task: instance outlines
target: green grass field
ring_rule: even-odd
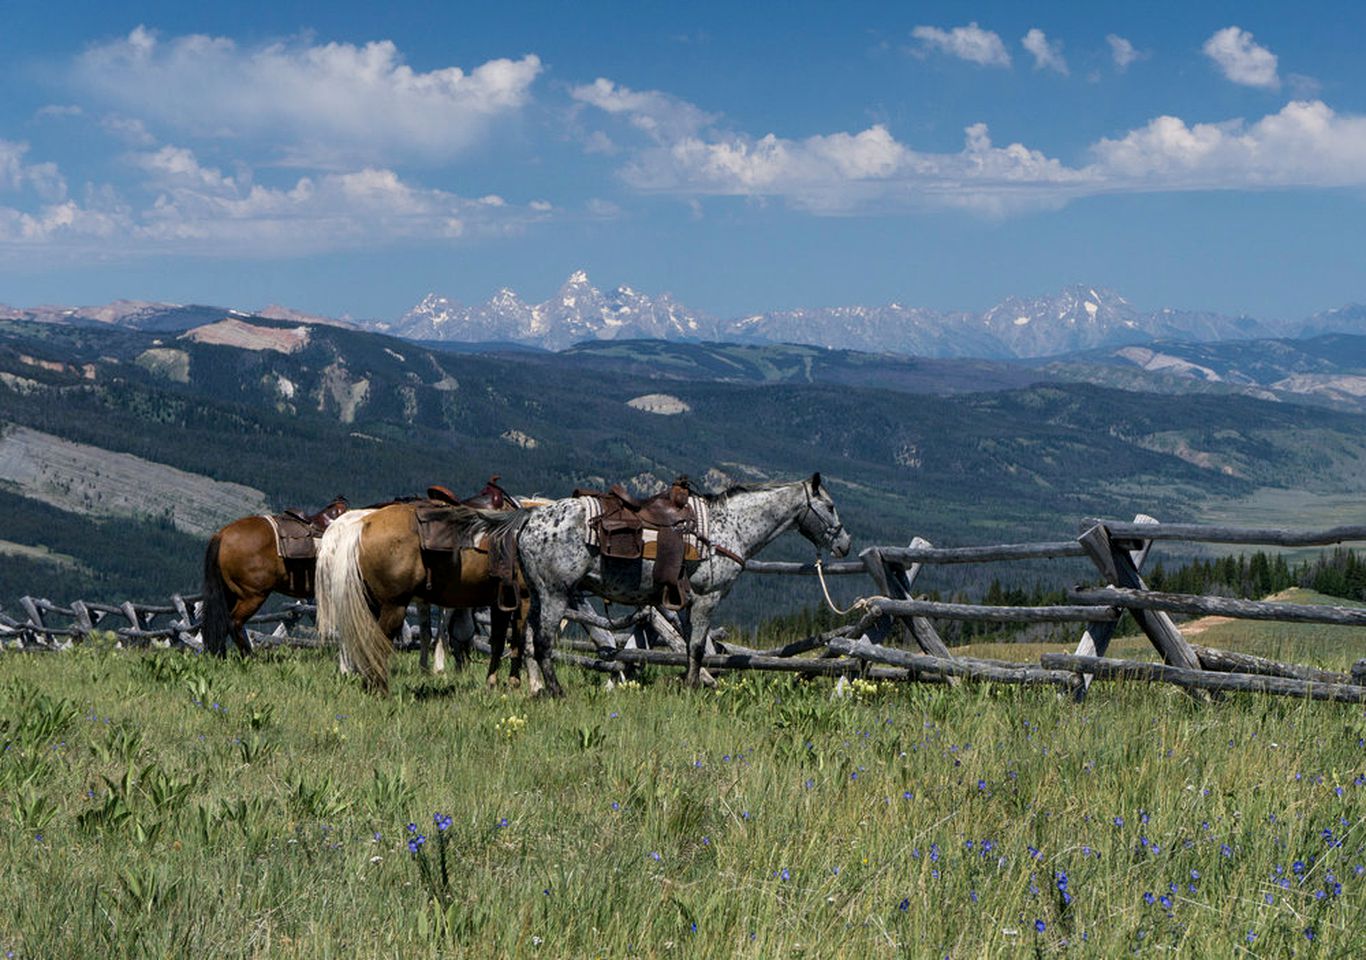
[[[830,683],[746,677],[694,694],[663,673],[647,675],[639,688],[603,690],[598,677],[565,668],[566,701],[545,703],[482,688],[482,665],[446,680],[422,677],[410,655],[396,657],[395,696],[378,701],[337,676],[332,658],[304,650],[221,663],[178,653],[113,651],[90,644],[65,655],[0,654],[0,950],[16,957],[634,957],[1359,956],[1366,954],[1366,716],[1361,708],[1247,696],[1201,706],[1174,689],[1105,683],[1079,708],[1046,691],[1001,687],[880,687],[832,701]],[[1341,667],[1361,654],[1342,642],[1314,659]]]

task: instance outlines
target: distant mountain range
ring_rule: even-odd
[[[584,271],[575,271],[549,300],[530,304],[509,288],[501,289],[484,303],[468,306],[432,292],[397,320],[340,321],[272,305],[253,314],[304,323],[327,323],[379,332],[419,342],[516,346],[558,351],[583,342],[653,339],[680,342],[785,343],[933,358],[1030,359],[1165,341],[1208,343],[1315,336],[1332,333],[1366,334],[1366,305],[1351,304],[1290,323],[1271,323],[1251,317],[1179,309],[1141,310],[1112,290],[1079,284],[1045,297],[1011,297],[984,312],[940,311],[898,303],[773,311],[724,320],[690,309],[666,293],[654,297],[624,285],[605,293],[593,285]],[[103,307],[43,307],[19,309],[0,306],[0,318],[124,326],[147,331],[176,331],[244,312],[214,307],[119,300]]]
[[[396,322],[373,324],[373,328],[404,338],[429,341],[515,342],[557,351],[583,341],[633,339],[809,344],[822,347],[929,357],[1034,358],[1163,340],[1210,342],[1339,333],[1366,333],[1366,306],[1350,305],[1283,326],[1248,317],[1169,308],[1143,312],[1114,291],[1085,285],[1071,286],[1051,296],[1010,298],[983,312],[933,310],[899,304],[813,308],[767,312],[724,321],[690,309],[667,294],[654,298],[625,286],[604,294],[579,270],[548,301],[530,305],[505,288],[484,304],[469,307],[431,293]]]

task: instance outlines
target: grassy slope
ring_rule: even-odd
[[[376,701],[338,678],[329,657],[305,652],[223,664],[163,653],[109,653],[90,645],[68,656],[7,656],[0,693],[0,797],[0,888],[8,891],[0,944],[20,957],[263,956],[278,957],[1034,956],[1051,954],[1232,956],[1253,932],[1258,956],[1360,956],[1366,949],[1362,819],[1366,811],[1366,722],[1359,708],[1242,697],[1204,707],[1169,689],[1106,685],[1081,709],[1035,689],[906,687],[831,702],[829,684],[752,680],[690,695],[662,677],[640,690],[603,691],[592,678],[567,669],[568,701],[547,704],[485,691],[474,672],[434,683],[415,676],[412,658],[399,659],[395,697]],[[428,838],[420,858],[407,851],[409,821]],[[446,836],[447,882],[440,880],[439,836]],[[444,835],[433,826],[434,812],[453,818]],[[505,733],[510,716],[526,719],[524,730]]]

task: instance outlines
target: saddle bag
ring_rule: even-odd
[[[604,515],[598,519],[598,537],[601,554],[607,557],[630,560],[642,559],[644,553],[644,540],[642,524],[633,518],[628,519]]]
[[[276,535],[277,552],[282,559],[311,561],[316,559],[319,531],[306,521],[288,512],[280,515],[263,515],[271,525]]]
[[[418,528],[419,539],[422,550],[426,551],[450,553],[463,546],[470,546],[459,542],[458,526],[454,521],[454,511],[447,505],[433,502],[415,505],[414,512]]]

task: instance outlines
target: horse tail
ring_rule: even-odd
[[[201,635],[206,651],[218,657],[226,657],[229,639],[235,629],[229,610],[228,589],[219,564],[221,536],[216,533],[211,539],[205,552],[202,593]]]
[[[380,629],[371,607],[360,564],[362,521],[369,511],[352,511],[342,515],[330,525],[320,545],[316,569],[317,624],[321,640],[338,644],[341,673],[358,673],[365,685],[380,692],[387,692],[387,669],[392,643]]]

